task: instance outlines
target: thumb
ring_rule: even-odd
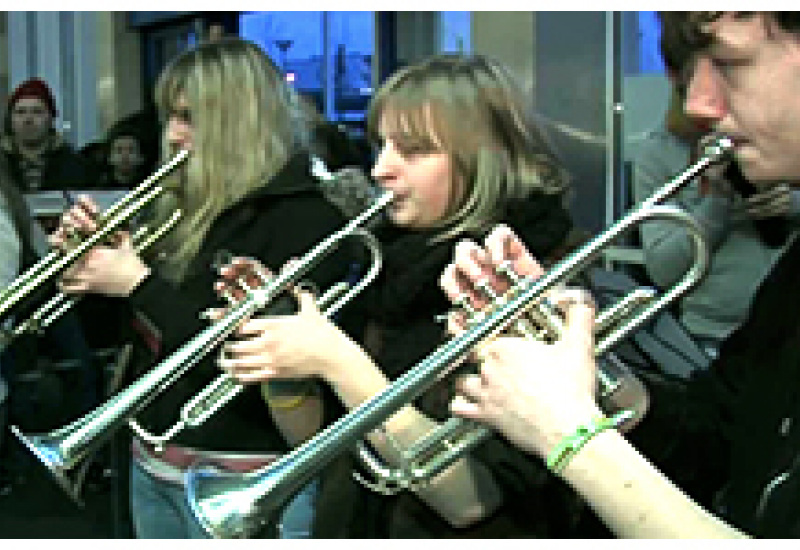
[[[316,297],[310,290],[300,287],[296,287],[294,291],[295,296],[298,302],[298,308],[300,313],[313,312],[319,311],[316,304]]]
[[[133,250],[133,244],[130,232],[125,230],[116,233],[115,238],[117,248]]]

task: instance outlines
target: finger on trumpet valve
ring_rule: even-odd
[[[231,305],[235,305],[238,301],[235,296],[232,290],[227,287],[223,287],[219,292],[224,299]]]
[[[267,285],[270,281],[272,277],[270,271],[263,266],[259,263],[253,266],[253,273],[260,281],[262,285]]]
[[[499,296],[489,282],[489,281],[485,279],[476,283],[476,289],[478,290],[487,297],[493,302],[497,300]]]
[[[495,269],[498,274],[503,276],[507,278],[512,284],[516,286],[522,281],[522,277],[521,277],[516,273],[510,260],[505,260],[500,264]]]
[[[463,294],[457,298],[454,303],[455,307],[465,312],[468,317],[474,316],[478,311],[473,307],[469,297],[467,294]]]
[[[443,324],[448,331],[452,333],[456,333],[459,331],[464,329],[467,325],[469,320],[465,311],[458,309],[452,309],[445,313],[434,316],[434,322]]]
[[[204,310],[203,310],[198,313],[198,317],[202,320],[210,321],[211,320],[216,320],[216,316],[215,314],[216,308],[209,308]]]
[[[236,281],[240,289],[247,293],[251,292],[255,288],[248,283],[246,275],[241,275],[243,276],[238,277]]]

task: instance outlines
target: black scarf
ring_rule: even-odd
[[[450,306],[438,283],[440,275],[447,264],[452,260],[453,248],[459,238],[432,242],[433,231],[411,231],[387,224],[374,231],[383,245],[384,267],[378,280],[364,296],[366,309],[371,317],[389,325],[401,323],[408,319],[446,311]],[[498,221],[508,224],[526,244],[537,259],[547,257],[563,243],[572,226],[570,216],[563,206],[561,196],[536,193],[526,200],[509,203]],[[485,234],[471,234],[463,236],[481,242]]]

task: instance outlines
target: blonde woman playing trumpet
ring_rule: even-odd
[[[164,147],[167,155],[183,148],[191,151],[190,157],[171,182],[164,182],[170,189],[155,206],[154,223],[164,220],[178,208],[184,213],[178,225],[144,258],[133,251],[129,235],[122,234],[116,246],[98,246],[61,280],[61,287],[67,292],[104,294],[126,300],[130,307],[135,355],[126,380],[130,382],[170,354],[208,325],[201,313],[219,303],[213,289],[219,264],[230,254],[255,257],[273,270],[305,251],[345,224],[344,216],[321,194],[319,181],[312,175],[305,126],[296,99],[272,61],[255,44],[237,39],[223,39],[202,44],[178,56],[160,76],[155,92],[164,123]],[[321,427],[323,410],[319,395],[304,400],[299,410],[306,413],[302,426],[295,421],[298,411],[284,411],[278,403],[307,391],[307,384],[272,388],[267,406],[258,387],[252,387],[217,412],[198,429],[182,431],[159,452],[140,436],[134,437],[130,504],[138,538],[198,538],[206,536],[188,509],[183,488],[183,470],[200,459],[236,471],[249,471],[263,466]],[[162,435],[178,418],[179,408],[220,374],[212,358],[205,359],[156,397],[136,419],[149,432]],[[279,521],[280,534],[286,537],[307,536],[313,510],[313,492],[300,495]],[[52,240],[58,245],[69,230],[91,231],[95,227],[96,205],[86,198],[67,213]],[[321,263],[308,277],[322,289],[346,278],[353,258],[344,250]]]

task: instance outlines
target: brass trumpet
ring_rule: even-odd
[[[373,264],[359,282],[352,287],[335,285],[320,299],[325,314],[330,317],[375,279],[382,265],[382,257],[377,239],[361,227],[389,205],[393,197],[392,192],[386,192],[376,199],[370,207],[339,230],[319,243],[302,257],[263,286],[249,290],[246,296],[221,319],[215,322],[132,384],[83,417],[64,427],[42,435],[26,435],[13,425],[10,429],[44,464],[71,498],[80,504],[78,493],[79,487],[71,478],[71,472],[80,462],[125,423],[139,436],[158,447],[164,444],[185,428],[198,426],[242,391],[244,386],[225,373],[220,375],[182,408],[179,421],[163,435],[152,435],[143,430],[133,418],[141,410],[156,396],[221,344],[243,321],[264,308],[303,277],[323,259],[337,249],[347,237],[361,238],[372,255]]]
[[[660,297],[649,296],[645,307],[629,307],[640,301],[638,297],[624,297],[621,307],[613,306],[598,318],[597,326],[604,332],[598,339],[596,354],[605,353],[699,281],[707,269],[708,253],[701,228],[689,214],[676,208],[659,204],[671,196],[709,166],[726,158],[733,148],[733,141],[721,136],[705,147],[702,157],[627,215],[559,263],[538,279],[520,278],[486,315],[472,322],[467,330],[442,345],[386,388],[268,467],[258,472],[242,475],[197,467],[186,472],[187,497],[194,514],[210,535],[220,538],[241,538],[250,536],[284,507],[288,500],[338,455],[352,449],[356,443],[465,359],[479,343],[513,327],[520,320],[536,325],[542,315],[529,313],[542,309],[548,291],[571,280],[591,263],[617,237],[649,219],[664,218],[682,223],[687,227],[695,253],[695,261],[682,280]],[[402,487],[412,487],[438,473],[486,437],[488,430],[482,426],[454,419],[410,450],[402,468],[385,468],[375,461],[375,467],[388,483]],[[600,382],[602,392],[613,392],[617,381],[611,373],[605,372]]]
[[[0,320],[4,320],[11,315],[14,308],[49,281],[56,279],[91,249],[107,240],[162,193],[165,189],[158,183],[184,162],[189,156],[189,150],[181,150],[147,179],[108,208],[99,218],[97,230],[71,246],[66,252],[59,249],[51,250],[47,255],[13,281],[0,295]],[[48,326],[58,317],[70,308],[76,299],[62,295],[58,295],[47,302],[27,319],[11,325],[3,329],[2,338],[4,345],[23,333],[37,332]],[[151,236],[139,234],[137,249],[144,249],[174,226],[180,213],[176,213],[165,225],[155,230]]]

